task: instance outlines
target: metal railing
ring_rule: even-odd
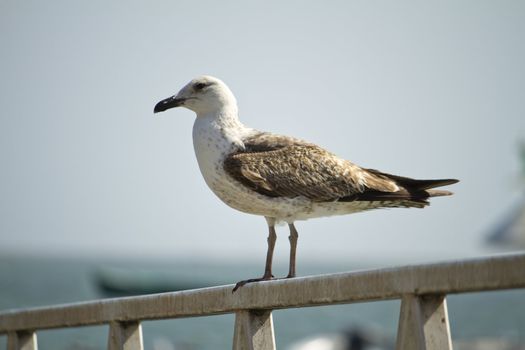
[[[325,275],[262,282],[247,285],[232,293],[233,285],[133,297],[109,299],[38,308],[6,311],[0,313],[0,334],[8,335],[7,350],[37,350],[36,330],[109,324],[108,350],[143,350],[141,321],[148,320],[192,317],[236,313],[233,338],[233,349],[276,349],[271,310],[394,299],[402,299],[396,348],[401,350],[452,349],[446,302],[446,294],[521,288],[525,288],[525,254],[512,254],[485,258]]]

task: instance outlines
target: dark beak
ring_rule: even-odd
[[[185,99],[181,98],[176,98],[176,96],[172,96],[172,97],[167,98],[157,103],[154,108],[154,113],[162,112],[172,108],[180,106],[184,103]]]

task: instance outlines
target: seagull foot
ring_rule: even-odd
[[[233,293],[238,289],[243,286],[249,283],[264,281],[266,281],[274,279],[274,276],[272,275],[268,275],[270,276],[264,276],[260,278],[249,279],[240,281],[236,283],[235,287],[233,288],[232,293]]]

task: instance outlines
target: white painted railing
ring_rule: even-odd
[[[325,275],[264,282],[247,285],[232,293],[233,285],[125,298],[110,299],[38,308],[8,311],[0,313],[0,334],[8,334],[7,350],[37,350],[36,331],[44,329],[74,327],[105,324],[109,325],[108,349],[143,350],[141,321],[147,320],[192,317],[232,313],[236,314],[233,338],[233,349],[276,349],[271,310],[392,299],[402,299],[399,322],[397,344],[398,350],[452,349],[446,302],[446,294],[521,288],[525,288],[525,253],[477,259]]]

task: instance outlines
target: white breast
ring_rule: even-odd
[[[226,127],[212,119],[200,117],[195,120],[193,128],[193,135],[194,149],[200,170],[208,186],[221,200],[231,207],[243,212],[285,220],[296,215],[297,210],[305,210],[309,203],[301,199],[286,199],[270,198],[257,193],[247,188],[229,176],[223,169],[223,161],[226,156],[236,149],[243,148],[242,138],[255,130],[246,128],[241,125],[236,128]]]
[[[239,137],[234,135],[229,135],[225,133],[223,128],[211,118],[200,117],[196,119],[193,128],[193,137],[194,149],[200,170],[208,186],[213,190],[219,180],[223,179],[225,174],[222,166],[222,162],[225,157],[237,147],[243,147]]]
[[[315,203],[303,197],[289,198],[270,198],[249,189],[228,175],[223,168],[223,161],[231,152],[244,147],[243,139],[256,131],[252,129],[246,128],[235,119],[224,122],[214,117],[197,117],[193,127],[193,138],[195,154],[202,174],[209,188],[227,205],[242,212],[274,218],[277,222],[281,221],[292,222],[296,220],[306,220],[311,218],[335,215],[340,215],[365,210],[364,202],[357,202],[339,203],[335,202],[321,203]]]

